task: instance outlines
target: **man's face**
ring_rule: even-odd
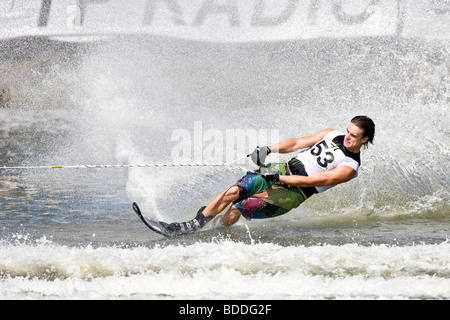
[[[344,146],[351,152],[359,153],[360,149],[363,144],[364,143],[368,141],[368,137],[363,137],[364,132],[363,130],[352,123],[351,122],[347,128],[347,131],[344,140]]]

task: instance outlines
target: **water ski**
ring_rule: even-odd
[[[137,204],[133,202],[133,208],[136,213],[146,226],[153,231],[166,237],[173,237],[177,235],[175,232],[171,231],[166,227],[169,226],[165,223],[160,222],[148,219],[143,216]]]

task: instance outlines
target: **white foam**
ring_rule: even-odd
[[[440,244],[399,247],[376,245],[366,247],[355,244],[339,246],[326,245],[320,246],[281,246],[273,244],[258,244],[250,245],[226,240],[212,243],[197,243],[187,246],[179,245],[147,247],[65,247],[45,240],[34,244],[2,244],[0,248],[0,298],[35,298],[58,299],[65,298],[100,299],[118,298],[233,299],[353,298],[450,298],[450,243],[446,241]]]

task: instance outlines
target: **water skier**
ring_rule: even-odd
[[[259,167],[256,171],[248,173],[235,184],[219,194],[205,207],[201,208],[194,219],[187,222],[166,224],[161,222],[171,234],[176,235],[192,233],[202,228],[211,220],[232,204],[225,214],[220,219],[220,224],[224,226],[230,226],[237,222],[242,214],[247,220],[271,218],[282,215],[297,207],[307,199],[316,193],[323,192],[334,186],[349,181],[357,176],[360,165],[360,151],[362,147],[368,147],[368,143],[373,143],[375,132],[375,124],[368,116],[357,116],[352,119],[345,134],[333,129],[324,129],[312,135],[299,138],[294,138],[269,146],[257,147],[251,155],[252,159]],[[284,154],[293,152],[302,150],[287,163],[274,163],[264,164],[267,155],[276,152]]]

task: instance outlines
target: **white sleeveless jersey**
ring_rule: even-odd
[[[343,143],[345,135],[341,132],[335,130],[328,133],[325,138],[309,148],[303,150],[295,157],[302,162],[305,167],[306,172],[309,176],[316,173],[331,170],[340,165],[345,165],[354,169],[356,173],[354,177],[355,179],[358,174],[358,170],[360,165],[360,155],[350,152],[345,148]],[[335,185],[315,187],[318,192],[323,192]]]

